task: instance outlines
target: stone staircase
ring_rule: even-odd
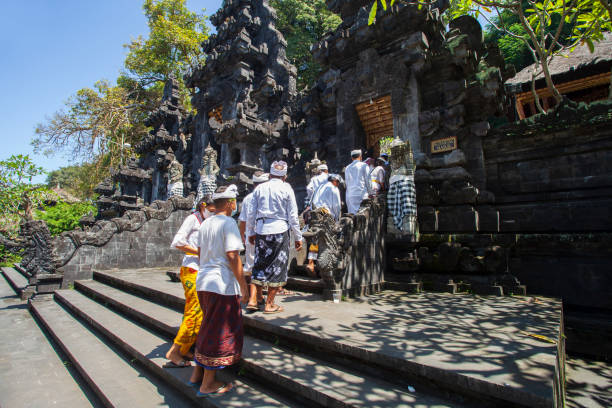
[[[322,302],[317,294],[300,294],[283,300],[286,309],[303,310],[299,318],[276,315],[245,315],[245,340],[243,362],[237,366],[221,372],[223,379],[233,381],[237,388],[228,395],[212,399],[198,399],[193,388],[187,385],[191,369],[164,369],[165,355],[180,324],[184,302],[181,285],[170,280],[162,270],[133,270],[116,272],[94,271],[93,280],[76,281],[73,289],[55,291],[53,296],[39,296],[29,302],[31,312],[103,405],[111,407],[183,406],[328,407],[401,407],[552,406],[552,391],[506,384],[448,368],[434,362],[405,359],[394,350],[391,340],[387,349],[369,349],[367,342],[360,342],[335,320],[321,323],[307,313],[309,305],[315,305],[319,316],[350,318],[349,310],[364,306],[359,303],[335,305],[331,302]],[[381,336],[403,328],[381,327],[374,334]],[[386,307],[387,299],[374,300],[373,306]],[[532,351],[538,355],[550,351],[550,347]],[[7,280],[14,274],[10,271],[2,270]]]

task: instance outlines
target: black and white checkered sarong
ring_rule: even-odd
[[[414,178],[410,176],[398,177],[396,176],[390,186],[387,196],[388,209],[393,218],[394,225],[401,230],[403,220],[406,215],[416,217],[417,213],[416,192],[414,181]]]

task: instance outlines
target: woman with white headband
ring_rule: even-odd
[[[190,351],[196,340],[202,320],[202,313],[196,291],[196,280],[199,267],[198,246],[198,232],[203,221],[213,215],[215,210],[211,195],[201,199],[196,206],[196,210],[185,219],[173,240],[171,246],[185,253],[180,271],[180,278],[185,294],[185,305],[182,322],[170,350],[166,353],[166,357],[169,361],[163,366],[166,368],[178,368],[190,366],[189,360],[193,359],[193,355]]]

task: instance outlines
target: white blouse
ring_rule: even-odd
[[[183,222],[180,228],[176,234],[172,242],[171,247],[175,248],[179,246],[184,246],[188,245],[197,249],[200,245],[198,241],[198,231],[203,220],[200,212],[196,211],[188,216]],[[190,268],[195,270],[199,270],[199,259],[196,253],[192,254],[187,254],[183,257],[182,266]]]

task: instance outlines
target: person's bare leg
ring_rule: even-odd
[[[182,355],[180,351],[181,346],[179,344],[173,343],[169,351],[167,352],[165,357],[169,360],[178,365],[181,361],[185,360],[185,356]],[[187,364],[188,367],[191,364]]]
[[[204,369],[201,367],[197,365],[195,365],[193,370],[189,381],[193,383],[195,383],[199,382],[203,380]]]
[[[257,307],[257,285],[251,283],[250,285],[249,283],[249,295],[250,293],[249,301],[247,306],[250,307]]]
[[[277,306],[274,302],[275,297],[278,292],[280,288],[281,287],[268,287],[268,294],[265,307],[265,311],[269,312],[275,310]]]
[[[201,393],[208,393],[215,392],[225,384],[216,380],[216,370],[212,370],[204,369],[204,374],[201,385],[200,390]],[[229,382],[224,388],[218,391],[219,395],[229,391],[234,386]]]

